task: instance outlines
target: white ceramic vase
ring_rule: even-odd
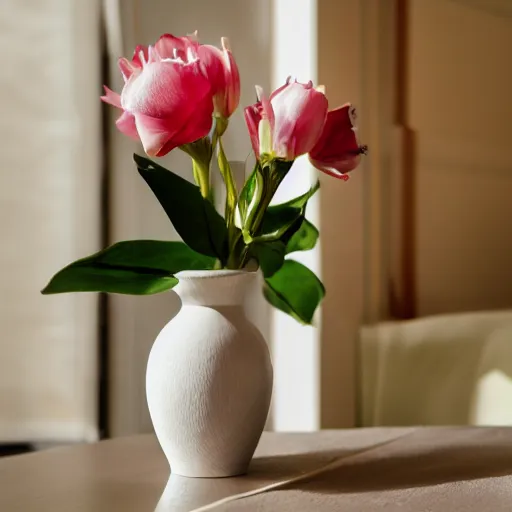
[[[190,477],[224,477],[245,474],[264,427],[269,409],[273,378],[273,372],[267,345],[262,335],[246,316],[243,308],[244,298],[257,274],[252,272],[220,270],[216,271],[186,271],[178,273],[179,283],[175,289],[182,302],[181,310],[161,331],[152,348],[149,358],[146,377],[146,387],[149,410],[157,437],[170,464],[172,473]]]

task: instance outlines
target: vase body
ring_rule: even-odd
[[[146,388],[149,410],[156,434],[174,474],[191,477],[224,477],[245,474],[265,424],[270,404],[273,374],[267,343],[259,331],[246,317],[243,306],[244,298],[256,274],[243,271],[220,270],[216,271],[187,271],[177,274],[179,282],[175,289],[182,302],[181,310],[160,332],[151,350],[146,375]]]

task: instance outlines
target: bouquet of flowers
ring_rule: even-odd
[[[343,180],[349,179],[346,173],[355,169],[367,148],[357,143],[354,107],[348,104],[329,111],[324,87],[289,79],[268,97],[260,87],[256,87],[258,101],[243,110],[256,161],[255,166],[241,190],[237,190],[228,158],[223,148],[223,137],[240,99],[240,80],[238,68],[226,38],[222,39],[221,49],[198,43],[197,33],[183,38],[165,34],[152,46],[137,46],[131,60],[119,58],[119,66],[125,82],[121,95],[107,88],[101,99],[122,112],[115,124],[121,132],[141,142],[148,157],[162,157],[177,148],[191,156],[194,184],[146,157],[134,155],[138,172],[153,192],[183,241],[136,240],[119,242],[97,253],[70,264],[55,275],[42,293],[48,294],[91,291],[142,295],[163,292],[174,287],[178,281],[174,274],[184,270],[246,269],[258,265],[264,277],[264,296],[275,307],[289,314],[302,323],[310,325],[315,310],[325,293],[322,283],[312,271],[286,255],[314,248],[319,235],[318,230],[305,217],[307,202],[319,188],[318,183],[302,195],[282,204],[270,204],[274,195],[298,156],[307,155],[312,165],[322,172]],[[210,185],[210,171],[215,157],[226,188],[224,217],[214,207]]]

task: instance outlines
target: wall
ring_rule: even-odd
[[[410,124],[418,135],[417,204],[417,280],[419,316],[449,312],[512,307],[512,274],[509,267],[512,256],[512,239],[508,222],[512,215],[512,147],[509,142],[512,131],[512,68],[508,65],[512,43],[512,19],[448,0],[411,0],[410,105]]]

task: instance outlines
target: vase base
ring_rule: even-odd
[[[181,469],[171,469],[171,475],[183,477],[187,478],[206,479],[213,479],[228,478],[244,476],[248,473],[248,468],[244,468],[246,469],[241,469],[229,471],[189,471]]]

